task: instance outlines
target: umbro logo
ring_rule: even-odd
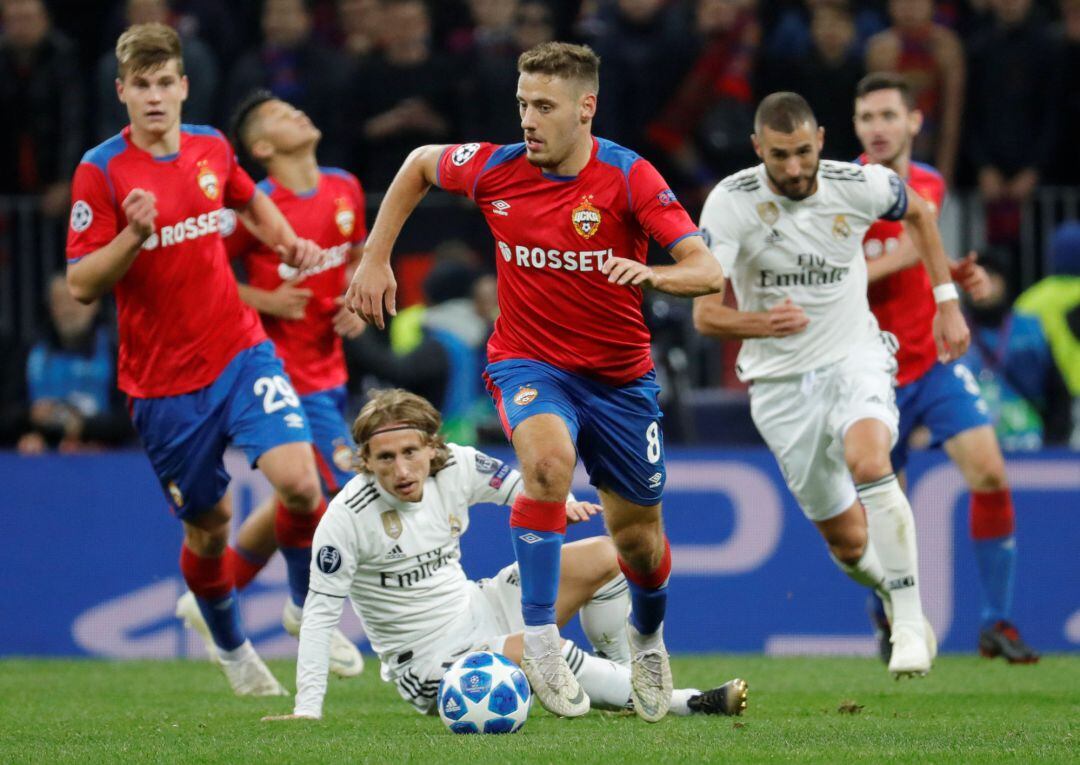
[[[648,484],[650,488],[654,488],[660,485],[664,475],[658,472],[652,475],[648,480]]]
[[[503,200],[500,199],[493,202],[492,205],[492,212],[497,215],[504,216],[509,216],[507,211],[511,205]]]
[[[541,537],[531,532],[519,536],[519,539],[531,545],[543,540]]]
[[[301,429],[305,427],[303,416],[297,413],[289,413],[284,416],[284,421],[287,427],[292,428]]]
[[[395,545],[391,551],[386,555],[387,559],[392,560],[397,560],[402,559],[407,557],[399,545]]]

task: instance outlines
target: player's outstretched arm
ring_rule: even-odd
[[[695,329],[703,335],[725,339],[750,339],[785,336],[802,332],[810,322],[802,308],[787,300],[774,306],[767,311],[743,311],[724,305],[722,294],[699,297],[694,300],[693,315]]]
[[[928,272],[938,307],[933,326],[934,335],[938,350],[939,360],[943,363],[955,360],[967,351],[970,340],[970,334],[959,305],[959,296],[951,277],[950,264],[941,239],[933,210],[909,185],[906,190],[908,199],[907,209],[903,218],[908,233]]]
[[[385,328],[384,310],[391,316],[396,315],[396,282],[390,264],[392,249],[405,222],[437,179],[438,162],[446,146],[438,145],[426,145],[413,150],[400,168],[383,199],[364,247],[363,255],[346,292],[346,306],[370,324],[374,324],[381,329]]]
[[[677,262],[673,265],[652,267],[634,260],[618,257],[607,258],[600,270],[608,276],[609,282],[620,285],[647,287],[669,294],[685,297],[693,297],[724,292],[725,278],[722,267],[709,251],[701,237],[692,236],[678,243],[670,252]]]
[[[320,248],[311,241],[297,237],[291,225],[272,200],[261,190],[257,189],[247,206],[237,210],[237,214],[247,229],[266,246],[277,253],[285,263],[302,271],[318,265],[323,261],[324,256]]]
[[[297,664],[297,689],[293,716],[275,716],[274,719],[290,719],[301,718],[320,719],[326,691],[331,635],[340,620],[344,599],[310,590],[304,604],[304,611],[300,634]]]
[[[123,277],[134,262],[143,244],[154,234],[154,222],[157,216],[156,199],[153,193],[135,187],[121,204],[128,223],[108,244],[68,265],[67,282],[73,297],[83,303],[90,303],[104,295]]]

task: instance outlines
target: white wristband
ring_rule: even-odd
[[[952,300],[959,300],[959,293],[954,283],[948,282],[933,287],[933,293],[935,301],[938,304]]]

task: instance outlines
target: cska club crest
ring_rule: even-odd
[[[332,455],[332,460],[335,466],[340,470],[344,472],[350,472],[355,471],[354,462],[354,454],[352,449],[349,445],[345,444],[343,439],[335,439],[334,449]]]
[[[852,234],[852,230],[844,215],[840,214],[835,217],[832,233],[835,238],[840,240],[845,239]]]
[[[391,510],[381,514],[381,519],[384,530],[393,540],[399,538],[403,530],[401,519],[397,510]]]
[[[589,202],[591,196],[583,196],[581,204],[572,211],[572,222],[577,233],[584,238],[588,239],[594,236],[597,232],[601,222],[601,215],[599,210]]]
[[[538,392],[535,388],[527,386],[521,386],[512,399],[515,404],[519,406],[525,406],[531,403],[537,397]]]
[[[207,160],[203,160],[198,163],[199,171],[198,169],[197,180],[199,186],[207,198],[213,201],[217,200],[220,194],[220,186],[217,176],[209,166]]]
[[[335,221],[339,230],[343,236],[350,237],[354,229],[355,221],[355,213],[353,209],[345,198],[337,198],[335,201],[336,204]]]

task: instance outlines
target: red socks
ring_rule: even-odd
[[[644,589],[654,590],[663,586],[670,577],[672,566],[671,547],[665,534],[664,541],[664,551],[661,559],[656,569],[647,573],[637,572],[631,569],[620,556],[618,560],[619,567],[628,581]]]
[[[280,547],[311,547],[313,535],[326,509],[325,499],[321,499],[320,504],[313,513],[292,513],[279,500],[276,504],[275,521],[275,534]]]
[[[1010,536],[1014,533],[1015,519],[1011,493],[1008,487],[997,491],[987,492],[972,492],[970,507],[970,531],[972,539],[983,540]]]
[[[189,589],[198,597],[210,600],[216,600],[226,596],[234,588],[233,577],[229,561],[234,555],[229,547],[221,557],[201,557],[194,552],[185,544],[181,545],[180,568]]]
[[[514,501],[511,509],[510,522],[511,528],[523,528],[536,531],[550,532],[565,534],[567,523],[565,501],[557,502],[547,502],[532,499],[520,494]]]

